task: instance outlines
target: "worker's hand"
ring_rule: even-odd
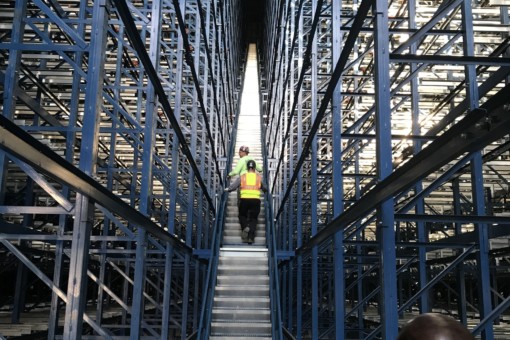
[[[224,192],[229,192],[227,188],[224,188]]]

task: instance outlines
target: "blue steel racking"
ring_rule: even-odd
[[[482,339],[500,338],[509,321],[510,290],[508,286],[510,157],[509,122],[509,4],[502,0],[397,1],[282,0],[265,2],[264,33],[258,40],[264,134],[275,226],[271,239],[276,245],[280,305],[284,331],[301,339],[393,339],[404,321],[420,312],[437,311],[454,315]],[[0,88],[2,92],[0,124],[0,233],[1,313],[16,325],[43,311],[49,337],[79,338],[87,335],[174,338],[192,336],[199,327],[202,301],[207,274],[218,207],[217,191],[221,189],[239,100],[246,45],[242,34],[243,2],[231,0],[141,1],[111,0],[15,0],[0,2]]]
[[[5,273],[17,273],[17,278],[7,280],[2,294],[2,309],[9,314],[12,323],[31,323],[23,311],[36,315],[42,311],[47,319],[48,337],[79,338],[88,334],[96,334],[104,338],[120,335],[138,337],[184,338],[196,330],[207,263],[203,258],[203,251],[207,252],[216,215],[216,192],[221,188],[225,159],[239,94],[243,55],[240,31],[233,28],[241,25],[240,4],[234,1],[99,1],[17,0],[1,2],[0,43],[2,106],[0,166],[1,255]]]
[[[275,168],[270,185],[273,191],[279,250],[295,252],[295,256],[280,263],[281,304],[284,326],[299,339],[353,339],[396,338],[400,324],[420,312],[440,311],[454,315],[484,340],[497,338],[508,319],[509,292],[506,286],[508,251],[508,206],[505,201],[509,193],[508,121],[502,117],[508,115],[508,3],[497,1],[381,1],[300,0],[268,2],[261,56],[264,79],[261,81],[268,155]]]

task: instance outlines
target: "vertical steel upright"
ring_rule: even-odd
[[[89,70],[86,81],[88,86],[85,92],[84,114],[80,152],[79,169],[89,176],[94,174],[97,161],[99,124],[101,108],[101,91],[105,61],[107,13],[108,11],[107,4],[103,2],[95,2],[93,9],[91,39],[89,47]],[[94,222],[94,201],[86,195],[78,194],[76,198],[76,213],[74,217],[69,267],[69,276],[73,280],[68,280],[67,297],[63,337],[68,338],[79,338],[82,333],[83,319],[86,303],[88,256],[92,229]]]
[[[332,137],[331,141],[332,161],[332,188],[331,193],[333,201],[333,218],[341,214],[344,208],[343,195],[343,179],[341,159],[342,149],[341,137],[342,135],[341,125],[342,117],[341,97],[342,84],[338,83],[335,88],[331,104],[331,123]],[[346,305],[345,287],[342,283],[345,281],[344,250],[344,233],[340,230],[334,237],[333,258],[334,278],[334,294],[335,338],[338,340],[345,338],[345,324],[344,324]],[[344,31],[341,29],[335,29],[332,33],[331,41],[332,45],[332,68],[336,68],[336,63],[339,59],[341,54],[341,47]],[[339,0],[333,0],[331,4],[331,23],[332,27],[341,27],[341,16],[342,2]]]
[[[275,203],[275,215],[281,238],[278,243],[284,251],[295,250],[295,257],[281,264],[281,282],[286,293],[283,316],[289,330],[298,338],[395,338],[401,323],[417,314],[447,308],[461,311],[458,319],[465,323],[478,323],[473,333],[496,334],[493,323],[499,310],[491,306],[491,300],[504,309],[506,290],[498,299],[492,292],[502,279],[492,261],[508,257],[508,253],[500,249],[508,244],[508,234],[497,226],[508,221],[508,208],[504,201],[509,194],[507,183],[501,181],[508,173],[508,137],[503,131],[491,141],[481,136],[494,125],[490,118],[478,123],[480,142],[477,147],[454,155],[443,153],[449,145],[444,137],[463,126],[458,122],[482,105],[488,116],[505,109],[503,96],[508,70],[505,58],[509,43],[502,23],[508,20],[507,7],[495,1],[486,4],[455,1],[440,4],[411,1],[290,1],[269,2],[267,7],[263,54],[262,94],[268,148],[277,165],[271,187]],[[415,166],[420,160],[435,167],[426,169]],[[472,134],[462,130],[459,135],[469,141]],[[472,311],[483,311],[482,321],[473,316]],[[496,210],[486,210],[487,204],[498,206]],[[468,258],[474,243],[478,250]]]
[[[239,95],[243,44],[241,34],[233,28],[242,26],[241,6],[235,1],[144,1],[106,0],[73,2],[59,1],[20,0],[1,4],[0,71],[2,97],[0,189],[0,260],[17,258],[20,270],[28,270],[38,278],[34,291],[28,291],[25,300],[14,289],[17,280],[7,280],[1,301],[10,301],[9,294],[18,296],[14,310],[20,311],[31,305],[31,313],[43,313],[48,319],[48,336],[78,338],[87,334],[109,338],[115,335],[135,337],[186,338],[196,330],[206,265],[198,254],[207,254],[215,218],[214,194],[223,186],[218,162],[225,158]],[[25,322],[23,314],[15,312],[13,319]],[[20,143],[9,143],[16,138]]]

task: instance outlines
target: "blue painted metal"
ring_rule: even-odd
[[[303,276],[303,257],[299,255],[293,264],[297,271],[296,276],[296,329],[297,339],[302,339],[303,325],[303,308],[298,308],[304,305],[303,295],[304,291]],[[303,222],[305,218],[303,212],[303,199],[301,194],[304,187],[302,175],[303,175],[303,170],[299,168],[299,174],[296,186],[296,194],[297,192],[296,203],[297,214],[296,223],[297,226],[296,231],[296,248],[299,249],[304,243],[303,234],[304,230],[303,226]],[[303,146],[302,139],[298,137],[303,135],[303,108],[300,104],[297,109],[297,150],[303,150]],[[303,39],[301,34],[299,34],[298,42],[299,48],[299,52],[303,50]],[[299,32],[302,32],[303,28],[303,22],[300,18],[299,25]],[[303,101],[303,96],[300,91],[298,98],[300,103]],[[300,65],[302,68],[302,59]],[[302,56],[301,52],[298,56]]]
[[[273,207],[271,203],[273,200],[272,195],[266,191],[264,204],[265,208],[265,214],[266,236],[268,246],[269,282],[271,314],[272,339],[283,339],[283,333],[282,329],[283,325],[282,315],[282,311],[285,307],[285,303],[281,298],[282,291],[281,290],[279,272],[278,268],[277,235],[275,220],[273,214]],[[268,183],[269,175],[269,167],[267,154],[268,150],[266,145],[262,142],[262,152],[264,176],[265,183]],[[266,140],[262,122],[261,120],[262,141]]]
[[[223,227],[225,222],[226,212],[227,194],[222,191],[220,198],[211,239],[210,250],[211,248],[211,256],[208,262],[208,267],[202,294],[202,302],[200,316],[200,320],[197,332],[197,339],[209,339],[212,316],[212,312],[214,299],[214,293],[216,285],[217,272],[219,261],[219,254],[223,232]],[[231,167],[235,150],[235,143],[230,143],[226,164],[224,171],[224,177],[226,178],[228,171]],[[237,122],[239,118],[239,112],[235,113],[233,129],[231,133],[232,140],[236,140],[237,132]]]
[[[389,58],[388,52],[386,47],[389,40],[388,23],[388,11],[386,1],[376,0],[375,5],[375,24],[374,51],[375,108],[376,142],[377,172],[378,180],[383,180],[391,174],[392,170],[391,119],[390,94],[389,89],[390,85]],[[380,243],[379,254],[381,264],[379,273],[381,289],[379,300],[381,310],[382,338],[387,339],[396,338],[398,333],[397,294],[397,278],[395,270],[396,266],[396,255],[393,207],[394,203],[392,197],[381,201],[377,214],[377,238]]]
[[[67,299],[65,324],[63,333],[64,337],[75,338],[82,334],[83,318],[86,301],[86,269],[88,265],[88,249],[90,242],[91,227],[93,212],[93,207],[88,198],[80,195],[78,196],[76,214],[79,219],[75,219],[73,227],[73,235],[70,259],[70,269],[69,276],[75,278],[68,281],[67,294]]]
[[[343,199],[343,179],[341,158],[342,150],[341,122],[342,118],[341,98],[341,84],[337,84],[332,96],[332,106],[331,111],[332,119],[332,171],[333,191],[332,189],[333,201],[333,219],[344,211]],[[345,313],[346,309],[345,288],[344,284],[345,278],[345,271],[344,262],[345,262],[343,241],[344,237],[343,231],[339,231],[334,237],[334,290],[333,294],[335,301],[334,305],[335,317],[335,338],[338,340],[345,338]],[[332,68],[334,69],[336,65],[334,61],[339,60],[341,53],[341,45],[344,32],[340,30],[334,30],[332,40]],[[333,27],[341,27],[341,22],[340,15],[342,6],[339,0],[332,1],[332,23]]]
[[[469,183],[471,170],[465,167],[475,153],[457,154],[430,173],[422,166],[437,161],[444,148],[451,146],[456,135],[468,136],[454,127],[450,133],[451,141],[441,140],[453,123],[475,108],[462,93],[466,85],[480,94],[473,102],[486,102],[503,84],[502,74],[508,76],[501,48],[509,46],[503,39],[492,55],[480,52],[483,33],[471,24],[477,50],[473,55],[464,50],[463,36],[471,33],[459,28],[462,20],[478,20],[476,13],[468,15],[461,11],[462,0],[434,6],[427,20],[416,22],[416,14],[423,6],[412,1],[400,3],[381,1],[369,16],[386,20],[381,26],[370,26],[365,18],[372,4],[362,3],[352,7],[346,4],[340,16],[341,24],[331,24],[336,11],[326,5],[319,25],[320,33],[310,47],[314,26],[311,3],[287,1],[269,4],[267,25],[276,29],[266,32],[265,70],[267,87],[263,88],[269,157],[278,157],[278,165],[270,186],[275,196],[277,222],[281,229],[279,244],[283,250],[301,237],[304,245],[297,247],[295,257],[281,263],[281,278],[288,297],[281,298],[288,306],[284,311],[284,319],[297,338],[314,333],[312,308],[304,308],[302,315],[291,309],[295,306],[312,306],[312,292],[299,290],[300,281],[309,286],[313,281],[313,249],[318,249],[320,272],[335,269],[330,265],[334,255],[332,244],[336,232],[345,230],[344,239],[337,238],[346,252],[342,279],[336,279],[338,286],[332,289],[330,274],[318,277],[321,301],[330,301],[347,287],[346,300],[364,301],[364,307],[376,313],[380,326],[396,337],[399,316],[407,318],[419,308],[423,311],[431,310],[437,302],[426,297],[430,292],[423,292],[404,312],[397,307],[408,300],[415,289],[429,285],[439,265],[430,259],[440,252],[458,252],[476,239],[468,223],[496,221],[496,216],[486,217],[466,213],[470,198],[463,183],[463,192],[455,199],[436,204],[442,195],[450,197],[450,183],[458,177]],[[322,323],[319,337],[331,337],[334,331],[333,318],[345,326],[347,336],[365,338],[377,328],[365,319],[363,308],[356,308],[357,320],[340,318],[326,302],[319,310]],[[430,151],[430,157],[420,162],[422,176],[413,178],[407,186],[382,198],[373,196],[378,190],[389,189],[390,181],[380,178],[392,178],[401,185],[411,169],[410,165]],[[329,95],[336,85],[336,75],[342,85],[340,109],[342,113],[339,144],[335,139],[333,128],[334,97]],[[445,82],[452,82],[452,92],[440,83],[443,90],[434,100],[426,80],[434,73],[446,74]],[[339,162],[346,191],[338,196],[326,197],[329,189],[334,188],[335,162]],[[375,222],[382,217],[388,221],[384,234],[386,248],[373,242]],[[341,226],[337,223],[356,210],[364,199],[378,203]],[[467,71],[443,71],[444,62],[473,68],[472,77],[467,82],[459,74]],[[421,256],[421,261],[408,264],[418,268],[393,274],[391,268],[407,261],[409,254]],[[342,54],[333,59],[335,33],[339,28],[351,33],[344,36]],[[389,275],[378,289],[368,288],[375,283],[368,273],[377,268]],[[308,63],[307,47],[315,49],[318,56],[301,79],[301,62]],[[317,125],[310,128],[308,121],[318,98],[325,98],[318,109]],[[463,268],[461,263],[440,282],[452,294],[452,275]],[[385,144],[384,155],[369,163],[376,141]],[[301,46],[290,28],[293,20],[302,24],[299,36],[307,40]],[[377,61],[385,68],[382,78],[372,64],[380,53],[384,53],[385,62]],[[335,61],[345,53],[345,63],[336,74],[330,60]],[[432,241],[442,232],[436,228],[443,222],[449,236],[442,241]],[[345,212],[335,215],[334,198],[347,205]],[[497,177],[500,170],[492,171],[487,154],[481,168]],[[388,131],[373,123],[381,110]],[[477,145],[494,143],[486,150],[505,148],[505,143],[485,141]],[[491,228],[491,238],[506,234],[506,228]],[[297,229],[293,234],[287,230],[287,223],[293,224],[293,213],[296,217]],[[316,158],[308,153],[316,140],[320,145]],[[433,142],[439,149],[422,152],[422,146]],[[317,191],[318,214],[314,215],[313,189]],[[451,236],[450,223],[458,224],[458,236]],[[393,296],[384,306],[378,302],[384,294]],[[304,116],[294,120],[300,105],[305,107]],[[460,207],[457,213],[450,213],[450,201]],[[317,235],[313,237],[312,225],[317,220],[319,226]],[[384,111],[374,104],[374,98],[384,103]],[[397,279],[401,287],[398,304],[396,297]],[[342,145],[341,153],[333,155],[336,144]],[[485,73],[487,64],[493,65],[495,71]],[[304,187],[297,189],[297,181],[302,179]],[[295,148],[299,141],[304,141],[304,147]],[[384,253],[384,257],[377,259],[374,254]],[[385,168],[381,176],[375,170]],[[300,259],[304,260],[298,267],[294,264]],[[295,281],[297,292],[291,292]],[[460,298],[463,307],[470,306]],[[301,278],[300,267],[306,268]],[[378,303],[378,310],[373,309],[373,303]],[[295,134],[304,123],[304,130]],[[307,156],[300,158],[300,149]],[[316,80],[316,86],[306,86]],[[488,252],[483,258],[491,258]]]
[[[415,180],[422,178],[426,173],[438,168],[448,160],[441,158],[436,147],[441,147],[441,151],[448,151],[446,158],[453,158],[461,154],[498,138],[504,131],[507,121],[500,121],[500,125],[494,128],[490,133],[480,130],[476,126],[476,122],[483,122],[484,118],[479,114],[486,111],[475,110],[466,116],[462,121],[438,138],[426,148],[421,151],[419,155],[397,169],[389,176],[376,186],[382,190],[372,190],[366,194],[359,200],[347,211],[334,220],[330,225],[334,225],[355,211],[358,218],[362,217],[367,212],[375,208],[375,204],[368,204],[368,202],[376,202],[380,199],[384,199],[405,189]],[[482,106],[487,112],[491,112],[499,117],[504,117],[498,102],[504,98],[505,89],[503,89]],[[318,233],[304,248],[297,251],[301,252],[322,241],[335,232],[333,228],[325,228]],[[462,133],[468,133],[470,137],[465,143],[459,144],[457,136]],[[410,174],[411,169],[419,164],[420,164],[419,176],[414,176]],[[353,207],[358,208],[366,204],[371,206],[366,210],[351,209]],[[421,164],[422,157],[427,157],[427,162]],[[405,173],[411,175],[412,179],[401,175]],[[412,180],[406,184],[404,179]],[[472,139],[471,136],[479,136]],[[381,194],[386,191],[388,194]]]
[[[140,256],[136,266],[146,268],[147,274],[157,272],[166,273],[155,268],[156,258],[166,253],[167,282],[180,279],[186,271],[197,273],[205,267],[193,257],[182,268],[184,253],[191,254],[191,249],[176,247],[177,251],[173,249],[178,238],[174,233],[180,234],[183,225],[197,226],[193,221],[200,221],[199,232],[204,231],[204,250],[208,252],[211,219],[215,208],[207,199],[210,190],[214,193],[221,180],[218,171],[218,159],[209,155],[223,151],[213,146],[219,142],[207,138],[206,134],[199,135],[191,163],[199,164],[200,171],[194,171],[198,176],[203,175],[203,185],[191,184],[202,193],[188,194],[186,182],[196,182],[195,177],[179,178],[181,173],[189,174],[186,155],[178,150],[178,144],[172,147],[172,140],[177,140],[173,130],[169,129],[168,118],[160,115],[160,106],[150,98],[152,82],[147,87],[143,72],[130,44],[124,36],[125,30],[121,22],[110,12],[108,28],[100,31],[107,35],[108,51],[93,55],[107,58],[104,76],[100,69],[95,70],[97,77],[105,82],[98,87],[84,86],[83,78],[89,71],[86,65],[92,65],[87,51],[90,37],[82,32],[92,24],[91,16],[100,13],[85,2],[80,2],[80,20],[77,24],[70,19],[67,5],[61,6],[58,1],[46,2],[29,2],[32,10],[30,19],[23,15],[15,16],[20,28],[28,28],[44,44],[35,44],[31,41],[0,41],[2,49],[11,49],[10,56],[14,56],[19,52],[41,47],[36,53],[40,59],[41,76],[32,71],[32,64],[27,64],[25,56],[19,59],[25,64],[8,63],[13,69],[1,74],[2,83],[7,78],[12,78],[14,83],[21,79],[23,83],[19,90],[7,91],[13,98],[17,97],[33,111],[34,117],[33,122],[28,121],[26,130],[35,135],[42,134],[42,140],[58,134],[60,139],[65,141],[66,148],[65,157],[71,163],[76,162],[72,152],[74,148],[93,146],[94,142],[85,144],[81,134],[83,113],[83,98],[86,90],[95,91],[101,103],[96,109],[103,114],[100,118],[101,127],[97,130],[89,132],[91,140],[97,141],[97,149],[91,148],[92,157],[100,156],[95,163],[94,159],[87,160],[82,152],[82,162],[94,169],[87,172],[98,182],[107,186],[109,192],[118,193],[118,201],[113,193],[108,194],[87,178],[58,161],[55,157],[46,154],[45,164],[54,171],[51,175],[59,181],[63,179],[65,184],[71,184],[72,190],[65,186],[60,194],[54,182],[44,180],[36,171],[48,171],[27,160],[27,147],[21,154],[8,150],[21,159],[18,169],[37,177],[40,183],[47,188],[46,193],[50,200],[60,202],[62,206],[50,207],[26,207],[11,205],[1,206],[1,210],[10,214],[25,215],[39,213],[60,215],[59,235],[16,234],[22,238],[48,242],[57,241],[57,247],[54,279],[57,285],[60,278],[62,253],[69,247],[63,242],[71,239],[63,234],[69,231],[67,215],[74,215],[78,213],[69,202],[74,199],[73,190],[84,190],[103,204],[127,219],[123,222],[99,205],[96,211],[99,219],[90,227],[98,236],[90,237],[92,249],[81,248],[84,261],[88,259],[87,253],[97,254],[103,259],[98,269],[100,274],[94,280],[99,303],[95,312],[100,323],[109,300],[114,299],[121,307],[122,319],[119,334],[135,336],[137,331],[131,332],[125,326],[131,313],[131,325],[142,332],[156,336],[158,327],[149,326],[145,320],[143,303],[134,303],[140,307],[131,308],[123,302],[132,299],[130,292],[134,281],[144,281],[145,271],[140,269],[133,272],[136,253],[133,249],[133,236],[137,234],[132,231],[139,224],[153,231],[146,240],[151,250],[142,252],[148,256]],[[142,28],[142,32],[134,32],[142,39],[153,39],[153,52],[157,51],[159,60],[165,64],[165,69],[158,65],[154,67],[168,78],[162,77],[166,92],[162,97],[167,98],[174,78],[172,69],[165,70],[172,62],[160,57],[160,51],[173,58],[172,50],[177,38],[169,40],[164,30],[160,39],[155,35],[160,32],[157,27],[170,22],[172,28],[177,27],[168,14],[173,11],[170,0],[158,2],[167,14],[160,20],[154,15],[150,15],[145,3],[129,3],[130,10],[136,15]],[[170,296],[171,286],[156,278],[145,282],[154,292],[154,296],[148,295],[143,284],[138,283],[134,285],[139,301],[145,300],[156,307],[156,315],[161,315],[163,325],[172,325],[161,331],[162,337],[175,336],[175,325],[180,323],[182,312],[166,307],[164,312],[160,306],[169,307],[172,299],[179,300],[180,296]],[[216,122],[211,121],[211,130],[229,131],[230,122],[222,117],[226,106],[218,106],[217,95],[211,95],[215,90],[234,108],[238,84],[234,83],[237,72],[229,70],[227,84],[220,83],[211,88],[207,83],[207,74],[196,74],[195,85],[203,95],[205,107],[216,103]],[[61,65],[56,72],[74,67],[72,82],[60,86],[65,87],[70,99],[60,97],[60,92],[54,86],[55,82],[45,82],[47,69],[54,59],[51,53],[61,57]],[[122,266],[114,275],[123,275],[121,300],[113,298],[108,287],[107,267],[114,265],[107,258],[123,253]],[[209,25],[206,29],[215,34],[202,34],[209,45],[217,47],[218,52],[223,51],[226,41],[216,42],[218,30],[210,19],[213,15],[212,11],[204,12],[195,10],[195,17],[188,17],[191,27],[201,28],[194,21],[200,16],[207,18]],[[214,65],[211,71],[218,74],[218,66],[235,66],[235,61],[222,62],[218,53],[208,52],[209,65]],[[57,337],[56,321],[58,316],[58,296],[53,294],[50,333]],[[188,309],[192,315],[198,313],[200,278],[196,274],[189,284],[198,283],[193,286],[195,305]],[[199,210],[183,215],[181,208],[190,210],[190,205],[182,198],[193,196],[200,197]],[[128,214],[121,202],[124,198],[129,200],[134,208],[144,213],[148,218],[134,217],[133,210]],[[200,52],[203,46],[198,38],[194,36],[196,64],[201,63]],[[197,115],[187,105],[184,109],[182,126],[186,128],[185,121]],[[44,96],[32,97],[34,92],[24,83],[33,83]],[[172,204],[177,208],[176,213],[171,220],[167,218],[168,208]],[[235,13],[222,11],[223,22],[227,24]],[[132,151],[131,159],[126,164],[124,154],[126,144]],[[145,112],[150,112],[152,103],[156,104],[154,111],[157,115],[148,115],[153,121],[145,120]],[[150,35],[146,29],[149,17],[156,22]],[[46,103],[53,100],[62,113],[57,113]],[[77,277],[79,281],[87,279],[83,268]],[[136,102],[131,105],[129,95],[132,88]],[[66,44],[55,43],[54,39],[67,39]],[[174,163],[168,162],[168,155],[175,154]],[[128,238],[109,233],[129,233]],[[2,234],[2,240],[12,239],[12,235]],[[100,219],[99,214],[109,215],[103,223]],[[112,249],[111,246],[123,246],[123,251]],[[186,242],[193,244],[192,236],[187,235]],[[21,163],[28,161],[35,171]],[[196,329],[197,317],[190,326]],[[106,2],[98,1],[95,5],[104,6]],[[161,142],[167,149],[160,153]],[[160,185],[164,186],[162,191],[154,191]],[[24,4],[17,9],[24,10],[28,7]],[[163,230],[162,226],[171,230],[170,234]],[[176,184],[172,193],[170,182]],[[155,47],[161,42],[162,49]],[[85,55],[85,64],[80,61]],[[105,140],[112,144],[106,147]],[[113,209],[111,203],[119,205]],[[54,145],[61,147],[58,140]],[[166,305],[159,299],[166,299]],[[236,49],[232,48],[232,53],[237,53]],[[149,220],[157,220],[157,225]],[[23,73],[25,78],[17,77]],[[33,8],[38,8],[38,12],[34,12]],[[184,135],[184,141],[190,137]],[[153,172],[150,167],[157,167]],[[175,175],[170,174],[175,168]]]
[[[481,321],[479,325],[478,325],[472,330],[472,334],[475,336],[479,335],[483,330],[488,328],[488,324],[493,321],[499,316],[506,310],[509,308],[510,304],[510,297],[508,297],[503,301],[495,308]]]
[[[186,330],[188,326],[188,304],[184,304],[182,310],[182,324],[181,339],[186,340]],[[186,214],[189,216],[193,216],[195,193],[194,187],[190,187],[188,191],[187,203],[188,203]],[[195,220],[192,218],[187,218],[186,231],[186,244],[192,247],[192,236]],[[189,268],[190,260],[189,255],[184,259],[185,263],[183,283],[183,287],[189,287],[191,273]],[[190,132],[193,136],[197,135],[197,120],[192,120],[190,128]],[[195,155],[197,151],[196,143],[197,139],[193,138],[190,144],[191,153]],[[189,289],[185,289],[183,292],[183,301],[189,301],[190,293]],[[194,91],[192,97],[195,103],[197,101],[197,97],[201,96],[199,91]],[[190,171],[188,175],[188,182],[191,183],[193,179],[193,171]],[[197,109],[194,105],[192,109],[192,116],[197,117]],[[183,28],[183,22],[180,22],[181,31]],[[184,49],[189,48],[185,42]],[[219,166],[216,169],[219,174],[220,171]],[[206,122],[207,129],[209,130],[209,126]],[[217,160],[213,151],[213,157]],[[203,100],[199,100],[202,104],[203,107]],[[194,73],[194,77],[196,78],[196,73]],[[194,85],[197,85],[196,80]],[[184,40],[186,43],[186,36]],[[198,303],[194,300],[196,305]],[[193,66],[192,71],[194,72]]]
[[[3,104],[2,115],[10,119],[12,119],[14,113],[16,101],[14,94],[18,86],[17,81],[21,60],[21,51],[17,50],[12,50],[9,54],[9,59],[8,66],[6,70],[6,74],[3,80],[4,85],[3,98]],[[0,150],[0,204],[4,204],[6,189],[6,176],[8,161],[4,153]],[[18,43],[22,41],[24,32],[25,26],[21,19],[14,22],[13,23],[11,31],[11,39],[13,43]],[[26,8],[27,0],[17,0],[15,3],[13,15],[22,18],[26,18]]]
[[[0,240],[1,243],[8,249],[19,259],[40,279],[53,291],[58,294],[61,299],[65,302],[67,302],[67,297],[65,293],[60,289],[53,284],[53,282],[18,249],[8,241]],[[108,339],[112,338],[108,334],[95,323],[96,322],[85,313],[82,318],[100,335]]]
[[[508,220],[496,215],[508,209],[504,201],[508,174],[505,169],[508,142],[479,133],[494,127],[502,138],[508,132],[507,122],[492,124],[491,115],[506,118],[497,104],[472,112],[502,89],[509,75],[506,7],[489,7],[461,0],[441,4],[429,3],[422,13],[423,3],[381,1],[383,9],[369,16],[388,10],[387,39],[374,49],[374,32],[371,20],[356,19],[365,3],[346,4],[337,12],[338,1],[326,2],[315,27],[312,2],[287,0],[267,3],[265,36],[261,43],[263,83],[262,92],[267,149],[278,164],[270,179],[277,228],[275,257],[279,262],[280,305],[285,326],[300,339],[315,331],[319,338],[329,338],[343,326],[346,335],[355,338],[378,337],[376,329],[394,327],[395,322],[374,309],[381,293],[395,284],[374,286],[373,274],[384,264],[374,255],[382,249],[372,238],[379,205],[391,196],[395,203],[383,211],[394,218],[396,253],[384,255],[397,262],[396,278],[401,286],[398,315],[408,319],[416,310],[429,311],[438,304],[426,295],[446,291],[448,306],[456,298],[461,322],[467,323],[475,301],[471,273],[481,277],[483,303],[477,305],[485,316],[473,332],[486,338],[508,301],[491,292],[501,289],[497,268],[491,264],[506,256],[492,247],[508,235]],[[160,66],[153,68],[176,119],[172,124],[166,108],[155,102],[154,129],[146,127],[146,109],[151,106],[146,64],[141,63],[115,10],[108,17],[104,76],[98,87],[89,86],[86,77],[91,71],[90,46],[95,2],[82,2],[72,10],[65,1],[17,1],[13,10],[0,3],[3,20],[0,41],[0,64],[4,117],[22,128],[1,130],[20,145],[4,144],[0,164],[0,210],[15,226],[11,233],[3,229],[0,240],[33,273],[44,274],[36,259],[29,259],[13,246],[15,239],[56,247],[53,279],[41,274],[40,279],[52,288],[49,337],[61,336],[56,326],[59,305],[68,301],[61,288],[71,236],[71,221],[79,212],[73,206],[78,191],[98,201],[91,226],[90,249],[80,248],[84,254],[98,256],[102,262],[97,268],[91,263],[74,278],[88,281],[94,298],[101,302],[95,310],[97,323],[88,323],[89,315],[82,318],[99,336],[107,337],[110,330],[128,337],[131,312],[138,313],[141,332],[159,338],[177,338],[199,326],[197,315],[207,268],[199,261],[215,256],[211,246],[217,206],[214,196],[223,179],[219,168],[225,155],[238,99],[240,60],[240,5],[234,1],[187,1],[181,15],[191,31],[184,33],[172,0],[162,0],[161,39],[148,32],[152,8],[148,2],[125,2],[137,24],[136,32],[145,51],[160,39]],[[386,84],[392,133],[385,142],[391,141],[391,174],[379,183],[375,169],[381,166],[373,154],[374,142],[383,138],[376,128],[374,98],[380,85]],[[85,147],[82,132],[85,92],[98,89],[100,129],[88,135],[99,142],[90,160],[83,159],[93,170],[86,176],[60,162],[63,158],[76,167],[80,155],[73,153]],[[128,305],[134,280],[145,280],[149,290],[137,290],[140,298],[154,306],[154,325],[148,326],[141,307],[133,311]],[[147,276],[134,271],[136,226],[147,223],[147,258],[138,264],[147,268]],[[312,248],[317,249],[317,287],[319,324],[312,326],[310,295]],[[11,199],[22,194],[29,175],[47,188],[33,193],[38,203],[27,207]],[[482,250],[451,267],[440,280],[436,278],[443,260],[448,265],[454,258],[433,258],[449,252],[457,260],[461,251],[476,243]],[[373,56],[385,48],[389,54],[390,79],[374,79]],[[454,147],[454,132],[473,141],[470,147],[444,159],[440,151]],[[201,127],[192,157],[178,148],[181,142],[191,145],[190,121]],[[191,303],[183,323],[182,289],[175,285],[188,276]],[[56,152],[50,157],[45,147],[38,159],[28,157],[40,144],[22,142],[27,132]],[[104,318],[109,307],[118,307],[121,324],[115,329]],[[312,198],[317,200],[316,237],[311,237]],[[317,142],[317,156],[300,159],[299,150],[310,151],[312,141]],[[338,310],[344,293],[344,305],[353,305],[344,322]],[[110,273],[119,277],[119,297],[112,293]],[[146,128],[154,139],[154,153],[147,151]],[[312,97],[317,108],[317,125],[311,127]],[[330,195],[340,176],[344,194]],[[153,170],[148,179],[144,160],[153,157]],[[374,314],[381,327],[367,321],[365,310]],[[187,41],[194,50],[188,59],[182,54]],[[191,197],[198,199],[197,210],[189,214]],[[334,265],[343,247],[343,270]],[[334,133],[334,118],[340,118],[340,134]],[[33,213],[34,224],[45,230],[28,230]],[[12,155],[21,160],[21,167],[8,160]],[[306,53],[316,49],[313,65]],[[414,297],[413,292],[421,287],[430,287]],[[419,23],[414,20],[417,12],[424,15]],[[467,115],[472,121],[457,125]],[[479,30],[486,23],[490,23],[490,30]],[[339,201],[346,209],[338,214]],[[344,65],[335,73],[334,63]],[[174,128],[182,129],[182,141]],[[342,31],[341,42],[333,40]],[[339,56],[334,47],[344,47]],[[317,86],[311,88],[312,73]]]
[[[319,315],[320,311],[319,288],[319,249],[315,246],[311,251],[311,318],[311,339],[319,339]],[[311,162],[310,177],[311,182],[310,197],[311,220],[310,228],[312,238],[318,231],[318,211],[319,207],[318,194],[318,163],[317,159],[318,155],[318,140],[315,134],[310,140],[311,140],[310,149]],[[309,58],[311,65],[316,65],[318,61],[317,55],[316,30],[320,13],[322,9],[322,0],[313,0],[311,5],[313,9],[311,13],[314,23],[311,28],[311,33],[309,37],[309,48],[310,56],[305,56],[305,58]],[[311,110],[309,120],[313,123],[317,118],[317,102],[319,98],[316,91],[311,91]],[[316,68],[312,66],[310,85],[312,89],[318,88],[317,72]],[[303,67],[303,76],[305,69],[308,67]],[[302,153],[308,151],[305,148]]]
[[[459,295],[459,299],[462,301],[467,301],[466,296],[466,280],[464,266],[463,264],[459,264],[459,268],[457,274],[457,291]],[[457,216],[461,214],[460,200],[461,202],[460,196],[461,197],[460,193],[459,180],[457,179],[453,181],[454,207],[454,211]],[[459,304],[457,308],[459,317],[459,319],[463,324],[467,324],[467,308],[465,304]],[[455,229],[456,235],[462,234],[462,227],[461,223],[455,223]],[[460,250],[457,252],[460,253]]]
[[[477,242],[478,246],[477,263],[477,268],[479,276],[478,288],[479,292],[479,306],[480,318],[483,319],[490,314],[492,310],[491,287],[490,277],[489,250],[488,225],[484,223],[478,223],[476,226],[478,237]],[[472,171],[473,203],[473,210],[478,215],[485,215],[485,201],[484,197],[482,167],[481,155],[478,151],[473,158],[471,164]],[[494,339],[494,332],[492,326],[487,325],[482,333],[482,339]]]
[[[479,291],[479,304],[480,318],[482,319],[491,313],[492,309],[491,288],[489,263],[489,259],[488,255],[489,251],[488,224],[481,223],[474,226],[478,233],[478,254],[477,259],[479,279],[478,289]],[[476,215],[485,215],[486,211],[483,184],[483,166],[481,152],[475,152],[474,156],[471,161],[471,176],[473,195],[473,210]],[[463,1],[461,8],[463,13],[462,20],[462,25],[464,32],[463,38],[465,42],[463,46],[464,50],[464,58],[474,56],[474,44],[473,21],[472,11],[470,3]],[[465,66],[466,81],[467,85],[466,90],[466,97],[470,110],[477,109],[479,99],[478,88],[476,85],[476,73],[475,64]],[[482,339],[494,339],[494,332],[492,327],[486,327],[482,333]]]
[[[421,296],[428,291],[431,287],[437,283],[446,275],[450,272],[460,263],[465,260],[467,256],[473,252],[474,246],[471,246],[468,248],[453,261],[437,275],[432,279],[428,283],[412,296],[403,304],[398,308],[398,311],[401,312],[408,308]],[[373,339],[384,325],[383,325],[376,328],[366,339]]]
[[[71,248],[69,277],[74,279],[68,281],[66,310],[63,336],[69,338],[78,338],[82,333],[83,316],[86,302],[88,254],[90,243],[90,236],[92,228],[94,209],[93,202],[86,196],[78,194],[76,202],[76,212],[73,227],[73,238]],[[89,63],[91,68],[87,76],[87,82],[88,86],[85,95],[84,117],[82,131],[82,142],[80,150],[80,160],[79,167],[84,173],[89,175],[93,173],[97,155],[98,141],[96,137],[99,127],[99,121],[101,93],[100,88],[102,83],[104,64],[107,16],[107,5],[97,2],[94,7],[92,39],[89,46]]]

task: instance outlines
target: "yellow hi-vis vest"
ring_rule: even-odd
[[[260,199],[261,176],[256,173],[252,173],[248,172],[241,176],[240,191],[240,199]]]

